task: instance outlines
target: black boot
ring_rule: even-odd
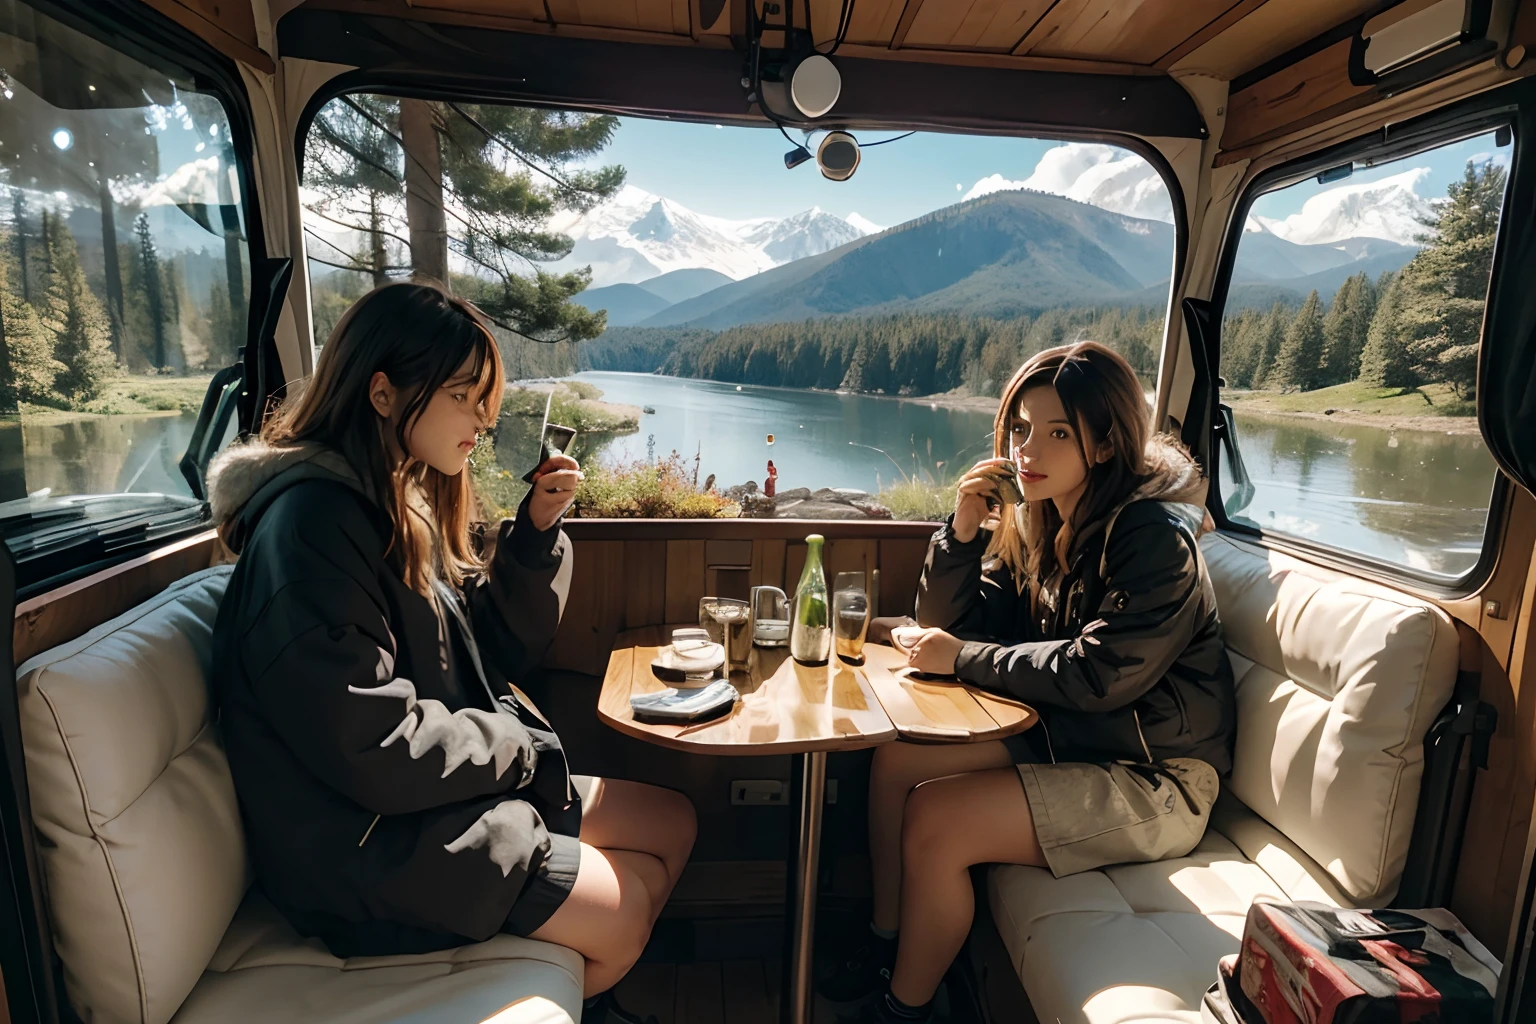
[[[617,1001],[611,989],[584,1001],[580,1024],[658,1024],[657,1018],[653,1016],[643,1018],[622,1007]]]
[[[933,1024],[935,1019],[931,1003],[922,1007],[911,1007],[898,1003],[891,994],[888,985],[878,991],[877,997],[869,1000],[862,1005],[856,1014],[838,1017],[838,1024]]]
[[[882,988],[888,983],[895,960],[897,940],[884,938],[868,931],[863,943],[844,959],[833,974],[818,985],[818,992],[830,1002],[843,1003],[856,1001]]]

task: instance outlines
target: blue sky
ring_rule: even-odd
[[[857,173],[847,182],[826,181],[811,162],[786,171],[781,158],[791,146],[778,131],[626,118],[599,162],[625,165],[631,185],[675,200],[698,212],[735,219],[788,215],[815,206],[844,217],[855,212],[883,226],[893,225],[958,201],[978,180],[995,173],[1012,180],[1027,179],[1046,150],[1062,144],[1053,140],[923,133],[866,151]],[[1444,196],[1447,183],[1460,177],[1466,159],[1494,152],[1491,134],[1402,161],[1356,172],[1351,182],[1368,182],[1419,166],[1430,168],[1418,188],[1424,198]],[[1266,197],[1259,212],[1272,218],[1297,212],[1305,200],[1326,187],[1308,183]],[[862,142],[890,137],[891,133],[860,133]]]

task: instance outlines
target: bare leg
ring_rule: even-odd
[[[689,857],[697,831],[695,810],[687,797],[673,790],[624,780],[597,779],[584,803],[581,830],[581,840],[605,851],[627,851],[649,855],[660,862],[664,870],[648,877],[652,909],[652,924],[665,905]]]
[[[892,930],[898,928],[902,878],[902,842],[903,820],[909,796],[916,787],[931,780],[957,774],[1012,765],[1013,759],[1000,741],[971,744],[922,745],[898,742],[886,744],[875,750],[869,790],[869,845],[871,853],[874,900],[873,922],[877,928]]]
[[[908,1005],[921,1005],[931,1000],[944,974],[963,945],[974,917],[974,895],[968,870],[974,864],[992,862],[1045,866],[1026,796],[1015,768],[979,771],[933,782],[915,789],[907,803],[902,842],[904,859],[914,867],[903,881],[900,912],[900,942],[891,984],[892,995]]]
[[[666,871],[659,859],[649,854],[598,849],[583,842],[578,876],[570,894],[550,918],[529,937],[566,946],[581,954],[586,961],[583,988],[585,997],[604,992],[618,982],[638,959],[648,939],[654,917],[649,890],[664,883]]]

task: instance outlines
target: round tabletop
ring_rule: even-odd
[[[747,670],[730,673],[730,680],[741,696],[729,713],[706,721],[682,725],[636,722],[629,701],[631,696],[663,690],[670,685],[655,676],[650,662],[670,640],[671,627],[656,626],[627,631],[617,636],[598,702],[598,717],[616,730],[659,745],[717,755],[759,756],[769,754],[860,749],[899,739],[921,742],[976,742],[1009,736],[1033,726],[1038,716],[1025,704],[952,680],[915,677],[901,653],[884,645],[865,645],[863,665],[847,665],[835,656],[824,666],[809,666],[794,662],[786,648],[753,648]]]

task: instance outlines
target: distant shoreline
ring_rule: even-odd
[[[1231,405],[1236,416],[1257,418],[1278,422],[1301,420],[1342,423],[1357,426],[1369,426],[1383,429],[1458,435],[1480,435],[1477,417],[1460,416],[1403,416],[1391,414],[1369,413],[1352,410],[1337,410],[1331,414],[1306,411],[1278,411],[1243,402],[1236,402]]]

